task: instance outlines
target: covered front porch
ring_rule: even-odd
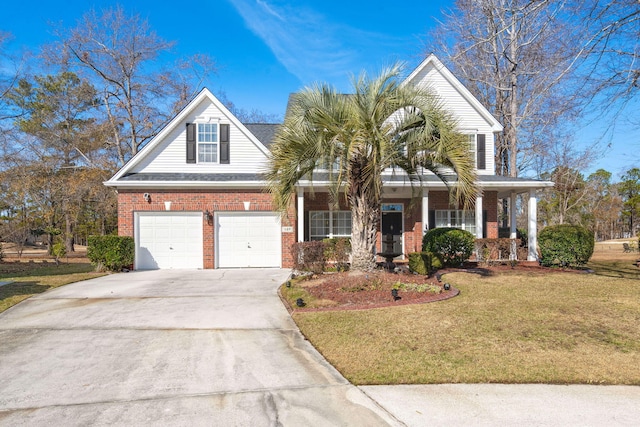
[[[526,209],[527,221],[527,261],[537,261],[537,191],[554,184],[550,182],[515,178],[488,176],[480,176],[478,182],[482,191],[477,197],[472,209],[464,210],[459,206],[451,204],[447,188],[442,182],[435,180],[422,183],[421,188],[412,187],[410,183],[397,180],[396,176],[388,176],[385,181],[376,248],[378,254],[391,250],[395,253],[404,255],[413,252],[419,252],[422,248],[422,237],[428,229],[442,227],[454,227],[464,229],[475,235],[477,239],[497,239],[499,235],[499,200],[508,199],[509,237],[515,242],[517,235],[517,201],[519,193],[529,195]],[[326,186],[315,183],[300,183],[297,188],[296,206],[297,224],[297,238],[299,242],[351,236],[351,211],[343,196],[337,204],[331,200]]]

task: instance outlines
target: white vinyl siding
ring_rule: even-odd
[[[494,156],[494,138],[493,131],[490,124],[486,120],[442,74],[431,64],[422,71],[411,81],[418,86],[427,87],[438,95],[444,107],[452,113],[456,118],[461,129],[474,129],[475,133],[486,135],[486,169],[477,171],[481,174],[493,175],[495,167]]]
[[[351,237],[351,211],[310,211],[309,216],[309,234],[310,240],[321,240],[325,238],[342,237]]]
[[[435,228],[448,227],[459,228],[470,232],[475,236],[476,232],[475,211],[451,210],[435,210]]]
[[[183,122],[179,124],[156,146],[152,152],[147,153],[146,157],[133,167],[131,172],[140,173],[183,173],[187,172],[194,173],[263,173],[267,167],[267,156],[250,138],[248,134],[235,125],[219,110],[205,99]],[[218,121],[218,125],[226,123],[230,124],[230,164],[209,163],[185,164],[186,140],[186,123],[197,123],[200,117],[212,118]]]

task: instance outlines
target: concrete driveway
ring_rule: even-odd
[[[289,271],[274,269],[250,270],[168,270],[117,274],[69,285],[34,297],[0,314],[0,425],[240,425],[244,426],[291,425],[335,426],[340,425],[398,425],[397,421],[334,370],[300,334],[277,297],[276,289],[287,277]]]

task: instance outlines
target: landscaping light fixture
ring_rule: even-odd
[[[398,289],[392,289],[391,292],[391,294],[395,302],[401,298],[398,294]]]
[[[445,291],[451,290],[450,289],[450,284],[448,283],[444,283],[443,287]]]
[[[289,279],[286,283],[286,287],[289,288],[291,287],[291,282]]]
[[[296,301],[296,305],[299,307],[304,307],[306,304],[302,298],[298,298]]]

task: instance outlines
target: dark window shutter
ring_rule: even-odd
[[[304,215],[304,241],[310,241],[310,227],[309,223],[310,219],[310,212],[305,210]]]
[[[186,123],[186,163],[196,163],[196,125],[193,123]]]
[[[429,229],[432,229],[436,227],[435,224],[435,210],[429,210],[428,214],[428,218],[429,224],[428,223]]]
[[[482,216],[483,230],[483,238],[487,238],[487,210],[483,210],[482,212],[483,218]]]
[[[229,124],[220,124],[220,164],[230,164],[230,128]]]
[[[485,134],[477,134],[476,138],[477,140],[477,150],[476,148],[477,156],[477,169],[482,170],[486,169],[486,138]]]

